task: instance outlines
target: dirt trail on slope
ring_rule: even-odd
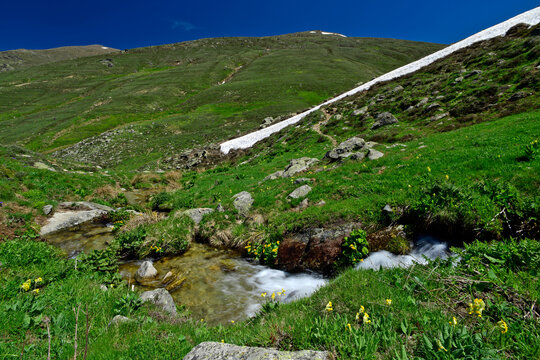
[[[317,123],[312,126],[312,129],[319,134],[329,139],[334,147],[337,146],[337,141],[331,136],[323,133],[320,129],[324,122],[325,125],[326,123],[330,118],[332,116],[323,109],[321,107],[320,111],[324,114],[325,118],[325,120],[323,120]]]

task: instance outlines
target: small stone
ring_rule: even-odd
[[[195,223],[195,224],[199,224],[202,220],[202,218],[206,215],[214,212],[214,209],[208,208],[196,208],[194,209],[190,209],[183,212],[182,214],[186,215],[192,219]]]
[[[106,285],[105,284],[101,284],[100,287],[101,290],[103,291],[107,291],[108,289]]]
[[[371,128],[371,130],[374,130],[383,126],[389,125],[392,124],[399,122],[398,121],[391,113],[387,112],[383,112],[383,113],[378,114],[376,119],[374,123]]]
[[[117,325],[131,321],[129,318],[121,315],[115,315],[111,321],[110,320],[109,326],[113,325]]]
[[[305,198],[298,206],[298,208],[302,210],[302,209],[306,209],[309,205],[309,201],[308,198]]]
[[[359,109],[354,110],[352,114],[354,116],[358,116],[366,114],[368,110],[368,108],[369,107],[365,106]]]
[[[386,204],[383,208],[383,212],[389,213],[393,213],[393,210],[389,204]]]
[[[297,199],[304,197],[313,189],[308,185],[304,185],[302,186],[301,186],[296,189],[288,195],[290,198]]]
[[[171,281],[174,277],[174,273],[172,271],[168,271],[164,277],[163,278],[161,282],[164,284],[165,284]]]
[[[176,306],[172,297],[167,290],[162,288],[159,288],[154,290],[145,292],[141,294],[140,299],[144,302],[150,302],[161,308],[164,311],[172,315],[176,315]]]
[[[158,273],[156,269],[154,267],[151,261],[144,261],[139,268],[135,274],[135,279],[140,282],[145,280],[154,278],[156,277]]]
[[[306,178],[303,177],[295,179],[294,184],[300,184],[306,182],[311,182],[311,179],[310,178]]]
[[[48,215],[52,212],[53,206],[51,205],[44,205],[42,209],[44,214],[47,215]]]
[[[216,211],[219,212],[225,212],[225,208],[223,207],[221,203],[219,203],[216,208]]]
[[[371,160],[375,160],[380,158],[384,156],[384,153],[381,152],[374,149],[370,149],[368,154],[368,158]]]
[[[317,206],[322,206],[326,205],[326,202],[324,200],[320,200],[316,205]]]
[[[395,93],[400,92],[404,90],[403,86],[399,85],[397,86],[394,88],[393,88],[392,92]]]

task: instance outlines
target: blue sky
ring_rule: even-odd
[[[0,51],[19,48],[38,49],[70,45],[100,44],[121,49],[163,44],[210,37],[235,36],[265,36],[311,30],[338,32],[348,36],[383,37],[442,43],[452,43],[483,29],[538,6],[538,0],[480,0],[427,1],[403,0],[372,1],[352,0],[316,1],[294,0],[259,1],[157,0],[150,1],[138,0],[107,1],[101,0],[84,1],[31,0],[3,2],[0,11]]]

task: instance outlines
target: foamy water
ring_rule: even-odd
[[[411,253],[406,255],[395,255],[387,251],[379,251],[371,253],[364,261],[357,264],[355,269],[367,269],[378,270],[381,268],[392,268],[399,267],[404,268],[409,267],[414,264],[425,264],[430,260],[434,260],[438,258],[445,259],[452,255],[448,250],[448,246],[445,242],[441,242],[430,236],[421,238],[417,241]]]

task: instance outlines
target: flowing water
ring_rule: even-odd
[[[326,283],[325,279],[315,274],[291,274],[256,264],[241,257],[239,253],[231,250],[216,249],[202,244],[193,243],[189,250],[183,255],[163,258],[154,261],[154,266],[158,271],[158,276],[153,280],[142,285],[134,281],[134,275],[142,261],[127,261],[120,264],[120,273],[124,279],[142,291],[169,286],[169,291],[178,305],[184,305],[196,319],[203,319],[212,324],[222,323],[244,319],[254,315],[263,303],[268,300],[272,294],[285,290],[285,295],[276,297],[284,302],[310,295],[319,287]],[[74,258],[81,252],[87,252],[97,249],[104,249],[113,238],[112,227],[101,224],[85,224],[71,229],[47,235],[46,240],[64,250],[69,257]],[[175,280],[162,283],[163,278],[170,270]],[[268,293],[265,298],[261,297],[261,293]]]

